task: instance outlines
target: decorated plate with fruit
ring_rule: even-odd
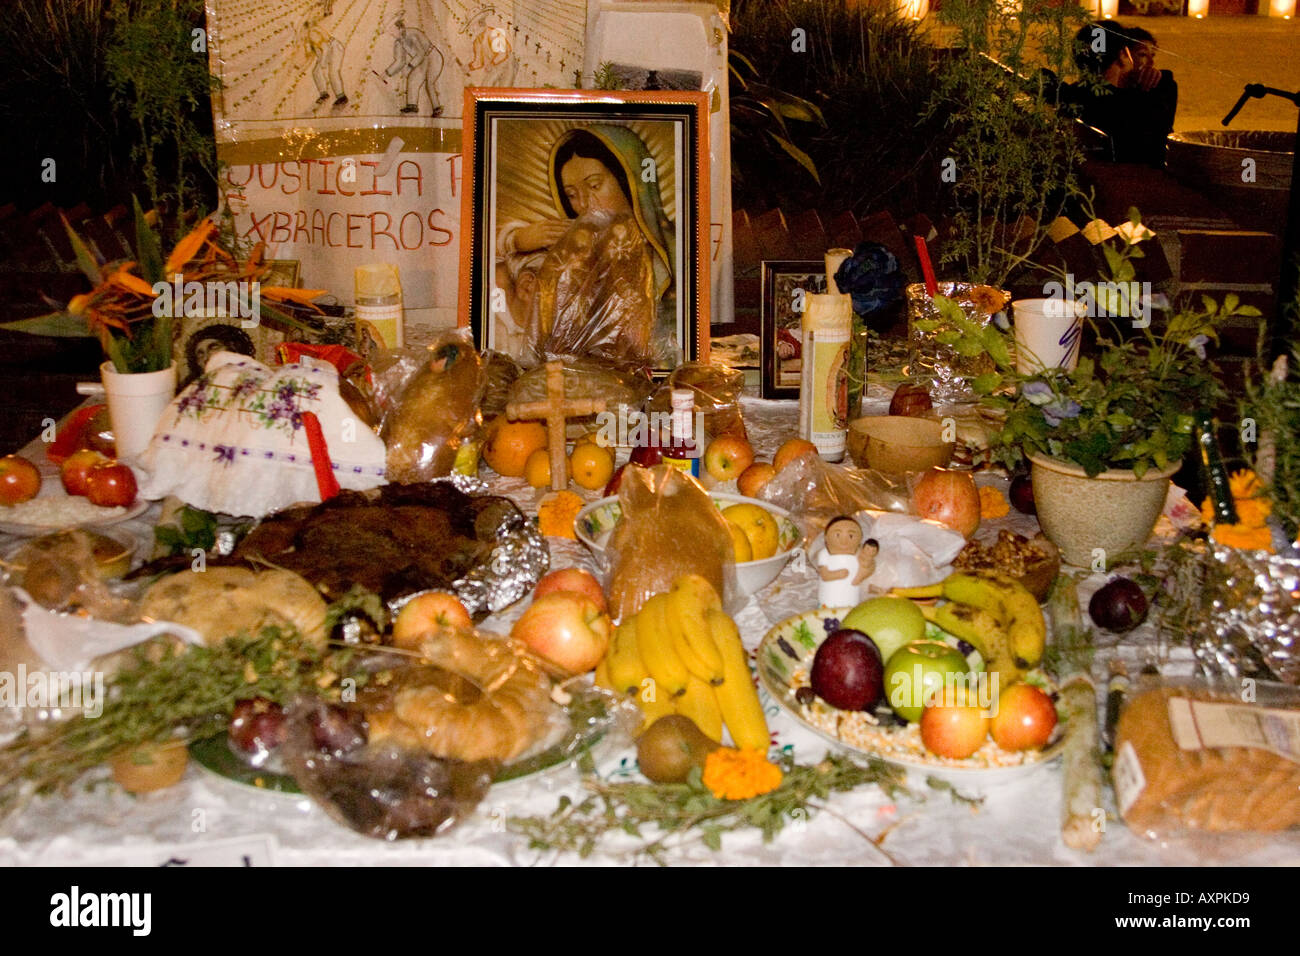
[[[94,452],[80,451],[66,460],[56,480],[27,459],[14,455],[0,457],[0,531],[14,535],[29,536],[78,527],[100,527],[115,524],[137,516],[147,509],[149,503],[137,497],[135,477],[128,466]]]
[[[228,732],[193,742],[189,746],[190,755],[203,770],[225,781],[264,792],[299,798],[304,795],[294,778],[284,771],[273,747],[268,748],[265,742],[277,740],[283,732],[274,722],[284,720],[280,708],[263,708],[263,713],[237,711]],[[605,734],[598,726],[605,721],[607,709],[598,695],[587,695],[567,708],[569,727],[559,729],[538,749],[501,768],[494,779],[494,785],[498,786],[527,778],[568,764],[578,755],[593,748]]]
[[[852,608],[820,608],[784,620],[766,633],[757,650],[757,669],[762,684],[775,701],[803,727],[850,752],[875,756],[923,777],[931,776],[956,784],[995,783],[1029,774],[1059,756],[1065,740],[1050,689],[1019,682],[1014,691],[999,687],[976,649],[923,618],[911,602],[901,598],[877,598]],[[1006,749],[993,740],[989,712],[998,713],[1007,704],[997,728]],[[922,697],[943,690],[938,707],[925,708]]]

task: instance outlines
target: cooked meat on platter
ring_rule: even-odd
[[[523,519],[513,503],[502,497],[465,494],[445,481],[407,485],[389,485],[367,492],[345,491],[324,504],[292,508],[267,517],[237,545],[230,560],[256,567],[268,564],[296,572],[317,587],[331,601],[342,597],[356,584],[374,592],[386,601],[428,589],[450,589],[453,583],[489,558],[503,526]]]

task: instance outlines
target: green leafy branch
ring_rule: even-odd
[[[606,837],[619,832],[642,841],[631,853],[632,858],[645,857],[666,866],[668,851],[695,841],[717,852],[726,833],[757,829],[769,843],[793,820],[807,820],[812,812],[828,808],[825,803],[832,793],[874,783],[891,796],[904,792],[902,772],[874,757],[861,762],[831,752],[817,765],[786,764],[783,783],[771,792],[745,800],[718,800],[703,784],[697,767],[683,784],[656,784],[631,781],[612,783],[590,775],[582,782],[590,795],[576,801],[565,795],[550,816],[511,817],[506,829],[527,837],[531,850],[575,853],[586,859]]]

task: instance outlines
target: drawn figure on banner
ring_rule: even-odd
[[[400,75],[400,96],[403,102],[399,112],[403,114],[419,113],[421,92],[426,96],[432,107],[432,116],[439,117],[443,111],[437,91],[437,82],[443,70],[444,64],[443,56],[424,32],[417,28],[406,26],[404,16],[400,16],[392,23],[396,38],[393,45],[393,61],[385,71],[385,75],[391,77]]]
[[[475,85],[494,87],[513,87],[516,64],[507,29],[501,23],[493,6],[488,5],[469,18],[460,32],[472,34],[472,57],[466,68],[467,72],[484,71],[482,78],[474,78]]]
[[[305,19],[300,34],[302,48],[311,64],[311,75],[319,94],[316,100],[318,106],[334,96],[333,107],[345,106],[349,101],[344,89],[341,70],[344,48],[340,42],[321,26],[320,17]]]
[[[585,354],[638,363],[662,361],[676,331],[675,226],[665,213],[657,177],[642,175],[652,161],[645,143],[629,128],[611,124],[590,124],[568,130],[556,139],[548,157],[549,185],[557,216],[537,222],[505,221],[498,232],[497,253],[514,289],[513,299],[529,310],[525,322],[517,312],[510,316],[528,341],[527,358],[535,359],[562,354]],[[534,272],[535,283],[524,274]]]

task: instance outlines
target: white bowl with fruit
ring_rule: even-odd
[[[739,593],[745,597],[756,593],[776,579],[803,543],[803,534],[787,510],[760,500],[726,492],[710,492],[710,496],[728,521],[736,551],[736,580]],[[595,554],[602,555],[615,526],[622,517],[618,496],[613,496],[591,503],[579,511],[575,519],[575,533]]]
[[[848,752],[876,757],[907,770],[919,782],[931,777],[973,789],[1020,778],[1050,763],[1064,748],[1064,729],[1047,688],[1034,687],[1038,675],[1013,682],[999,680],[976,648],[909,610],[907,599],[886,597],[864,602],[855,608],[820,608],[781,621],[764,636],[756,652],[758,677],[770,696],[800,725]],[[947,695],[924,707],[918,698],[940,689]]]

